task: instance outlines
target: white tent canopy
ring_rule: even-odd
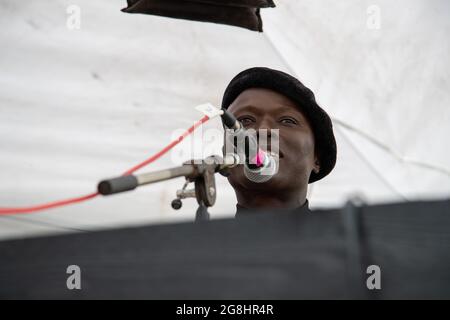
[[[337,166],[329,176],[311,186],[308,197],[312,207],[342,206],[349,197],[357,195],[372,203],[448,197],[450,193],[450,173],[448,139],[450,132],[449,52],[450,4],[447,0],[379,0],[374,7],[372,2],[355,0],[278,0],[276,9],[262,9],[265,33],[258,33],[235,27],[145,15],[130,15],[119,10],[126,5],[125,0],[56,0],[37,3],[7,0],[0,2],[0,149],[0,207],[27,206],[94,192],[98,180],[119,174],[158,151],[174,138],[174,132],[187,128],[202,116],[193,107],[208,101],[219,106],[223,90],[233,76],[247,67],[266,66],[290,72],[313,90],[319,103],[333,118],[338,146]],[[193,219],[196,206],[195,199],[185,200],[182,210],[174,211],[169,204],[183,183],[182,178],[147,186],[131,192],[32,214],[0,217],[0,237],[5,238],[167,221]],[[212,218],[233,216],[236,202],[233,191],[225,178],[217,175],[218,197],[216,205],[210,209]],[[74,4],[81,9],[81,29],[69,29],[67,7]],[[176,166],[173,152],[141,171],[143,172]],[[221,153],[221,141],[205,141],[212,153]],[[219,119],[207,123],[206,128],[221,128]],[[190,145],[188,139],[174,153]],[[379,27],[373,20],[379,15]]]

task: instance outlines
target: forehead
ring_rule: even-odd
[[[283,111],[293,113],[303,117],[303,114],[296,103],[287,97],[273,90],[261,88],[249,88],[251,89],[244,90],[233,102],[229,107],[228,110],[233,113],[237,113],[250,111],[257,113],[269,113],[276,114]]]

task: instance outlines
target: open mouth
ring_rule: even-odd
[[[277,159],[279,159],[284,158],[284,154],[280,148],[278,146],[278,150],[274,150],[279,152],[274,152],[270,144],[268,144],[263,146],[261,145],[258,146],[265,152],[269,154],[273,157]],[[258,143],[259,145],[259,140]]]
[[[280,159],[284,157],[283,153],[281,151],[280,149],[278,153],[276,153],[272,151],[268,152],[272,157],[278,158]]]

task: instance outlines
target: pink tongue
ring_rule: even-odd
[[[260,149],[259,148],[258,152],[254,158],[253,158],[251,163],[253,163],[260,167],[263,165],[265,156],[264,152]]]

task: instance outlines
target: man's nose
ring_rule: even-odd
[[[257,128],[255,128],[256,132],[256,136],[258,143],[267,144],[268,149],[273,151],[278,152],[279,139],[280,139],[279,129],[273,118],[269,117],[265,117],[257,123]]]
[[[266,117],[265,117],[259,121],[256,130],[258,139],[259,137],[260,131],[264,133],[265,132],[267,132],[267,137],[270,137],[271,135],[271,129],[273,128],[273,124],[271,120]]]

